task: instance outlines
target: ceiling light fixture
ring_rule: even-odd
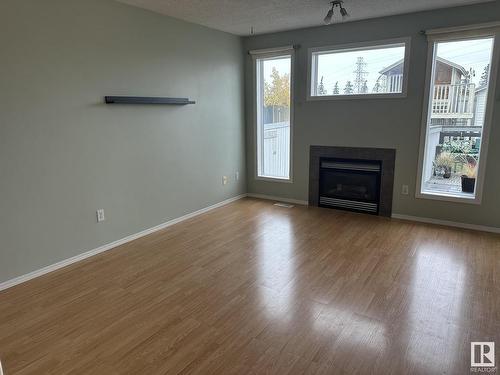
[[[324,19],[324,23],[328,25],[332,23],[334,13],[334,9],[335,7],[339,7],[342,18],[348,17],[349,15],[346,9],[344,8],[342,0],[335,0],[330,2],[331,6],[332,7],[328,10],[327,14]]]

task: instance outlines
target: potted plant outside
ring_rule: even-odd
[[[470,193],[474,193],[477,174],[477,169],[476,165],[472,164],[467,164],[463,169],[461,178],[462,192]]]
[[[451,153],[447,152],[443,152],[437,156],[435,160],[435,165],[443,170],[444,173],[442,177],[447,179],[451,177],[451,172],[455,162],[455,159]]]

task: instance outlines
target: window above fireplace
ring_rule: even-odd
[[[372,98],[390,98],[406,96],[409,64],[409,38],[382,41],[316,48],[309,49],[309,66],[308,79],[309,85],[308,100]]]

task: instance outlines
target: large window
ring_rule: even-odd
[[[359,98],[376,96],[381,97],[397,97],[406,95],[409,42],[408,38],[374,43],[362,43],[354,45],[311,49],[309,53],[310,64],[309,77],[309,99]]]
[[[255,59],[256,73],[256,126],[257,148],[257,178],[276,179],[286,181],[290,181],[291,131],[291,121],[292,51],[286,53],[267,55],[257,55]]]
[[[428,95],[426,106],[424,128],[424,146],[421,150],[420,180],[419,193],[421,197],[442,198],[474,202],[479,202],[478,179],[484,172],[485,145],[487,140],[487,120],[489,88],[492,78],[492,59],[495,39],[493,35],[470,36],[470,31],[466,37],[448,35],[442,39],[434,39],[430,41],[431,55],[430,75],[428,81]]]

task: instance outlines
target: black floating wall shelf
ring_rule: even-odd
[[[105,104],[144,104],[167,105],[180,105],[195,104],[195,101],[191,101],[187,98],[181,98],[159,97],[141,97],[119,96],[105,96]]]

